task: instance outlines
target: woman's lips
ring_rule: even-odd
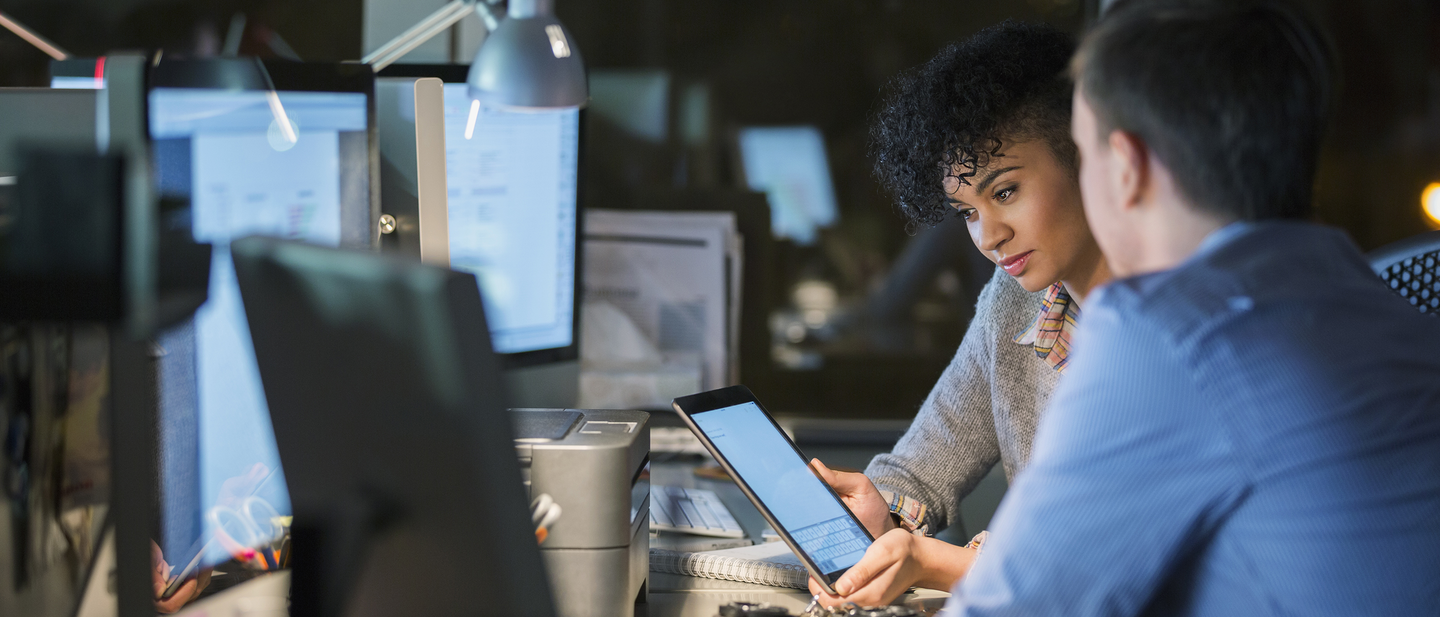
[[[1027,251],[1001,260],[998,264],[1006,273],[1014,277],[1018,277],[1021,272],[1025,269],[1032,251]]]

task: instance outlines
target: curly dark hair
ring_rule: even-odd
[[[905,71],[886,86],[886,94],[872,121],[870,151],[878,181],[893,195],[911,233],[920,225],[934,226],[953,210],[946,204],[943,182],[950,175],[964,183],[1000,153],[1005,141],[1045,140],[1063,166],[1076,171],[1076,148],[1069,134],[1072,85],[1065,69],[1077,45],[1071,35],[1048,26],[1008,20],[948,46],[927,63]]]

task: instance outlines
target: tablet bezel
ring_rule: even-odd
[[[769,421],[774,429],[789,446],[865,536],[873,544],[875,539],[834,490],[813,468],[804,454],[747,387],[737,385],[674,399],[672,405],[677,413],[782,539],[799,558],[811,576],[831,595],[839,596],[832,584],[850,568],[846,568],[829,573],[822,573],[812,558],[791,536],[786,527],[782,525],[691,417],[695,415],[752,402]]]

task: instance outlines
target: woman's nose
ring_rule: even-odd
[[[977,223],[978,229],[972,229],[977,247],[984,251],[995,251],[1011,238],[1012,234],[1011,229],[1001,221],[996,220],[992,217],[984,217]]]

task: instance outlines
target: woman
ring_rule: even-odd
[[[963,548],[927,536],[958,516],[958,503],[998,461],[1010,480],[1026,465],[1037,421],[1067,363],[1069,344],[1085,295],[1111,276],[1087,225],[1081,203],[1076,149],[1070,137],[1071,86],[1064,73],[1075,46],[1071,36],[1045,26],[1005,22],[949,47],[927,63],[896,79],[874,122],[872,151],[879,179],[894,195],[911,225],[934,225],[950,214],[962,217],[976,246],[1000,267],[981,293],[974,318],[955,357],[923,405],[914,423],[892,452],[875,457],[864,474],[832,472],[815,461],[822,474],[877,539],[862,561],[835,583],[840,597],[826,595],[812,580],[811,588],[826,606],[849,602],[872,606],[887,603],[913,585],[947,590],[967,572],[983,543],[983,533]]]

